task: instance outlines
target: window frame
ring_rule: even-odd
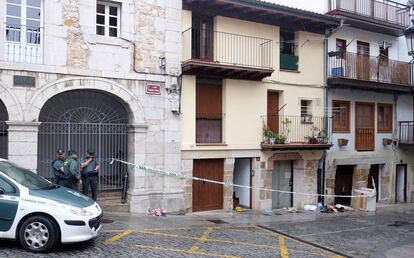
[[[300,115],[302,123],[306,123],[305,124],[309,123],[309,124],[313,123],[313,101],[310,99],[300,99]],[[302,105],[302,102],[306,102],[307,104],[306,106]],[[304,108],[306,108],[306,112],[302,112],[304,111]],[[308,120],[304,117],[309,117],[309,120]]]
[[[350,114],[351,116],[351,101],[341,100],[332,100],[332,108],[333,108],[335,104],[343,104],[347,105],[347,111],[346,115],[347,121],[346,126],[345,128],[335,127],[334,123],[335,121],[333,117],[332,119],[332,132],[335,133],[349,133],[351,132],[350,127],[351,129],[350,123],[351,119]]]
[[[336,42],[334,43],[336,43],[335,48],[336,46],[336,51],[339,52],[339,56],[336,58],[341,59],[346,59],[347,43],[348,42],[344,39],[338,38],[336,38]],[[338,49],[338,43],[340,42],[344,45],[340,47],[342,47],[345,49],[339,50]]]
[[[114,2],[98,1],[97,0],[95,7],[95,35],[100,36],[114,38],[119,38],[121,35],[121,7],[122,7],[121,3]],[[97,6],[102,4],[105,8],[105,13],[103,14],[97,12]],[[111,17],[116,17],[117,21],[117,26],[111,26],[110,23],[110,19]],[[98,24],[96,20],[99,14],[99,16],[104,16],[104,24]],[[116,7],[117,9],[117,15],[115,16],[114,15],[110,15],[110,7]],[[117,35],[115,36],[110,36],[110,28],[116,28],[117,30]],[[98,34],[97,31],[97,27],[104,27],[104,35]]]
[[[394,125],[394,121],[393,123],[394,116],[393,111],[394,113],[394,108],[393,104],[385,103],[377,103],[377,133],[393,133]],[[390,108],[389,117],[389,121],[391,123],[384,126],[380,125],[380,111],[379,113],[380,107],[389,108]],[[384,115],[385,117],[385,113],[384,111]]]

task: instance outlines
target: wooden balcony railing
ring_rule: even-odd
[[[328,69],[329,77],[341,77],[369,81],[405,85],[412,85],[412,80],[410,80],[410,71],[413,67],[410,63],[393,60],[380,56],[377,57],[364,55],[348,52],[330,52],[329,54]]]
[[[375,149],[375,128],[370,128],[366,127],[368,128],[356,128],[356,140],[355,142],[357,151],[371,151]]]
[[[196,113],[196,143],[206,144],[223,143],[222,134],[223,114],[214,114]]]
[[[414,121],[403,121],[399,122],[399,140],[401,144],[414,144]]]
[[[330,11],[341,11],[358,15],[362,16],[376,20],[407,27],[410,25],[410,8],[403,4],[397,2],[386,0],[330,0]]]
[[[253,37],[230,33],[208,30],[203,30],[191,28],[183,32],[183,61],[197,60],[219,64],[252,68],[273,69],[273,41],[268,39]]]

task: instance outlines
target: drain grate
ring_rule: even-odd
[[[114,220],[106,219],[101,219],[101,223],[104,224],[110,224],[114,222]]]
[[[394,223],[386,225],[388,226],[393,227],[399,227],[408,225],[411,223],[408,221],[396,221]]]
[[[207,220],[207,221],[217,224],[228,224],[228,223],[222,220],[218,219],[210,219],[212,220]]]

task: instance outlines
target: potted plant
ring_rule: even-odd
[[[264,142],[268,144],[275,144],[276,140],[276,136],[275,133],[270,130],[266,128],[264,128],[263,131],[263,136],[265,137],[265,141]]]
[[[309,139],[308,142],[310,144],[318,144],[318,133],[316,133],[320,130],[317,127],[313,126],[311,128],[311,132],[312,132],[311,136],[307,137]]]
[[[349,140],[344,138],[340,138],[339,140],[338,138],[338,142],[339,146],[346,146],[348,144]]]
[[[391,145],[393,141],[392,139],[387,138],[383,138],[383,145]]]
[[[276,143],[279,144],[285,144],[286,142],[286,137],[284,135],[280,134],[275,134],[277,135],[276,138]]]
[[[327,131],[324,129],[323,129],[318,132],[317,140],[318,138],[318,143],[321,144],[327,144],[329,141],[329,137]]]

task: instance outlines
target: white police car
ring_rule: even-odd
[[[99,205],[91,199],[73,190],[53,184],[29,170],[23,168],[6,160],[0,159],[0,238],[5,239],[12,239],[19,240],[22,246],[27,250],[34,252],[45,252],[49,250],[58,243],[70,243],[86,241],[96,237],[101,228],[100,222],[102,215],[102,211]]]

